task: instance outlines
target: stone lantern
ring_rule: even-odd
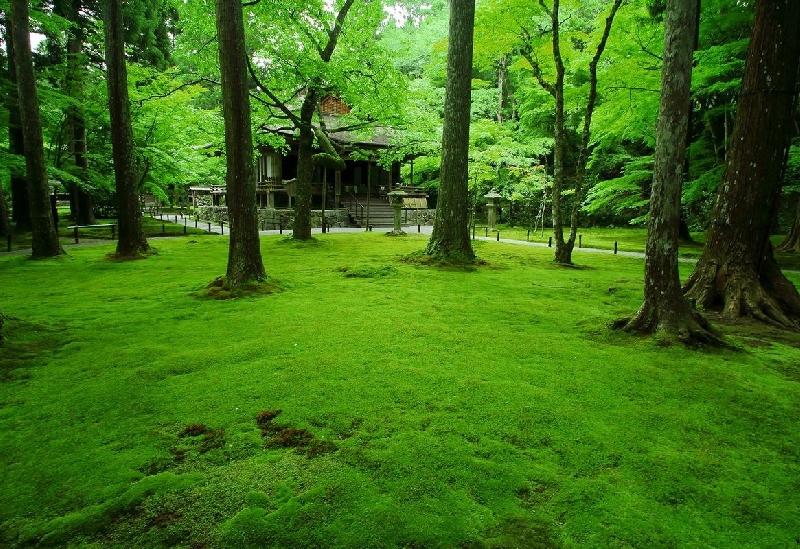
[[[400,236],[405,234],[401,227],[401,209],[404,204],[404,198],[408,194],[404,191],[400,190],[396,190],[388,193],[387,195],[389,199],[390,203],[394,210],[394,222],[393,231],[388,234]]]
[[[487,206],[488,214],[487,225],[489,231],[495,231],[496,215],[497,209],[499,205],[499,200],[502,196],[493,189],[484,197],[487,199]]]

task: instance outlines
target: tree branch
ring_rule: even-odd
[[[346,17],[355,0],[346,0],[340,11],[337,15],[334,28],[328,31],[329,40],[327,46],[321,53],[321,57],[324,62],[329,62],[335,49]]]
[[[157,94],[141,99],[137,101],[139,107],[143,106],[144,102],[156,99],[165,98],[177,92],[186,87],[196,85],[202,83],[209,83],[219,87],[220,83],[216,81],[212,80],[208,78],[203,77],[196,80],[182,84],[175,88],[163,94]]]
[[[248,57],[247,61],[248,71],[253,79],[258,89],[273,101],[273,106],[283,112],[286,117],[294,123],[296,127],[300,127],[300,119],[270,90],[263,84],[258,76],[255,72],[251,59]]]

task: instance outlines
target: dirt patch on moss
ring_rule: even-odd
[[[283,410],[266,410],[256,415],[256,422],[263,436],[266,440],[265,447],[270,448],[282,448],[293,449],[299,454],[305,455],[309,458],[337,451],[338,447],[331,441],[317,439],[310,430],[285,425],[277,424],[273,421]]]
[[[453,257],[442,257],[428,254],[423,251],[417,251],[402,257],[400,260],[405,263],[419,267],[427,267],[450,271],[470,272],[474,272],[481,268],[493,269],[498,267],[491,264],[487,261],[479,258],[470,259]]]
[[[345,278],[377,278],[391,276],[397,274],[397,269],[390,265],[383,265],[381,266],[369,266],[347,267],[340,267],[336,269],[337,272],[341,272]]]
[[[280,284],[277,280],[270,278],[263,281],[252,281],[239,288],[232,289],[228,283],[226,277],[218,277],[203,289],[191,293],[190,295],[199,299],[218,300],[223,300],[262,296],[267,296],[282,292],[283,290]]]

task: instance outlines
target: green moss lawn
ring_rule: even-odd
[[[609,321],[634,313],[641,301],[642,260],[576,252],[577,269],[552,266],[552,250],[478,241],[476,251],[487,264],[469,272],[421,267],[402,259],[426,245],[423,237],[388,238],[379,233],[326,234],[303,246],[280,237],[261,238],[266,269],[283,290],[272,295],[224,301],[201,299],[194,294],[225,271],[227,237],[198,235],[154,242],[158,254],[134,262],[107,261],[114,244],[72,248],[68,257],[35,262],[22,255],[0,256],[0,307],[9,317],[6,346],[0,349],[0,546],[99,548],[393,548],[796,547],[800,535],[800,337],[745,325],[723,328],[737,351],[690,350],[607,331]]]

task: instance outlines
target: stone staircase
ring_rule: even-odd
[[[393,229],[394,211],[387,199],[383,198],[372,197],[370,200],[369,219],[368,223],[375,228],[384,228]],[[366,226],[367,222],[366,210],[367,200],[367,196],[359,196],[358,199],[364,208],[364,219],[360,226]],[[351,212],[351,216],[356,219],[357,224],[361,219],[355,215],[355,207]]]

